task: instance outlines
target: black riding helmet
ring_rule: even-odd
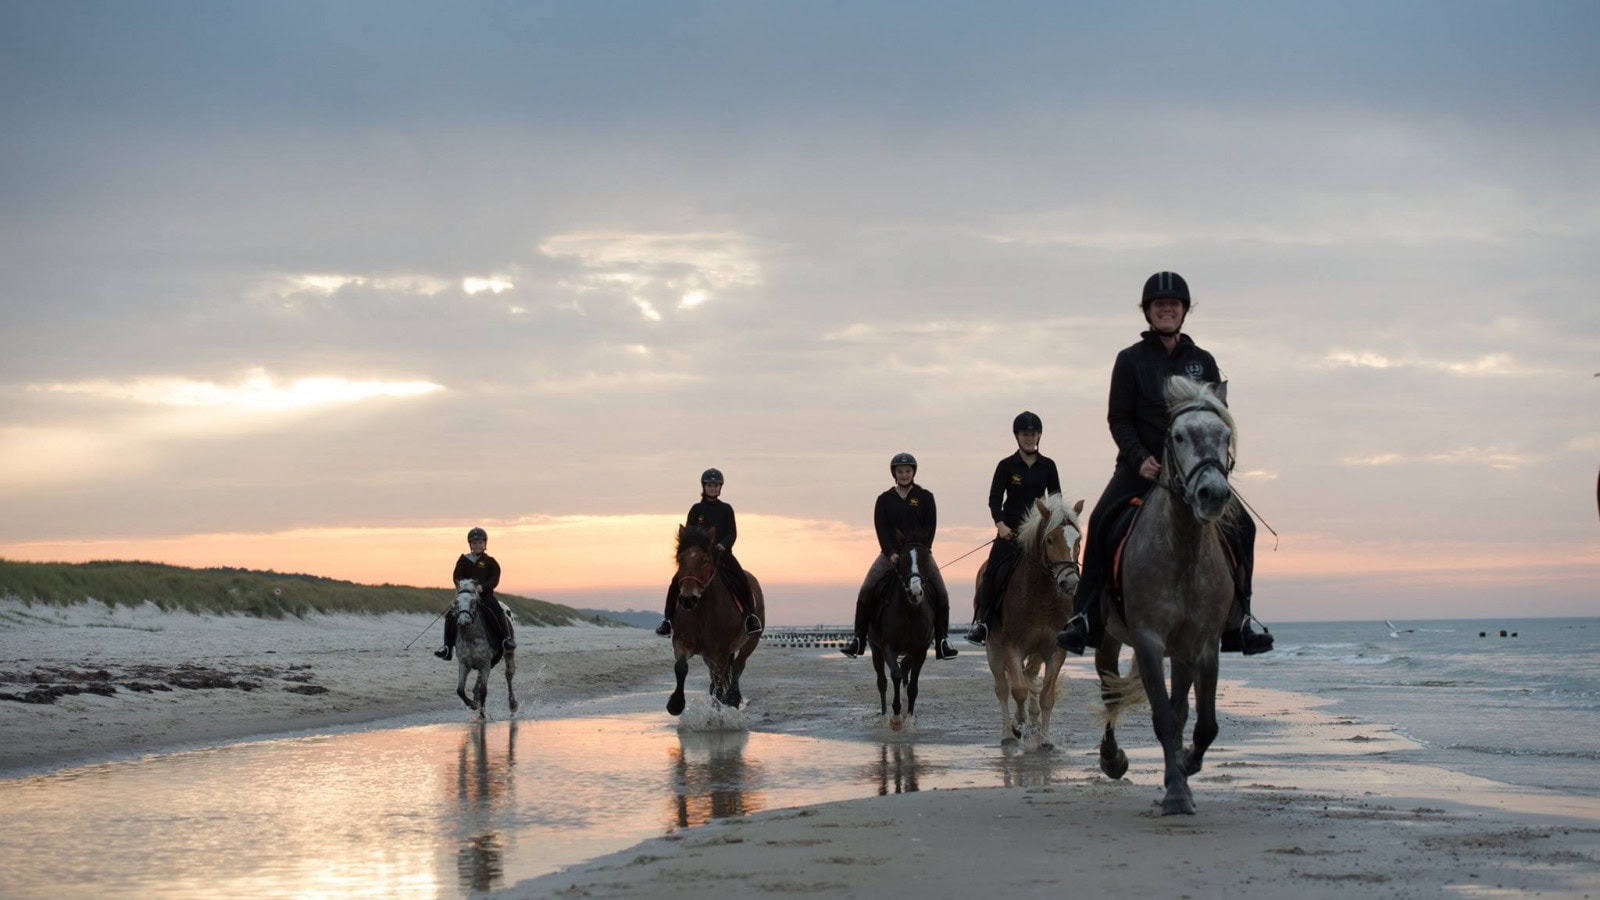
[[[702,484],[710,483],[720,485],[724,484],[724,477],[718,468],[709,468],[703,472],[700,480]]]
[[[467,533],[467,539],[469,543],[475,541],[487,541],[487,534],[485,530],[480,527],[474,527]]]
[[[1176,299],[1181,301],[1186,315],[1191,308],[1191,300],[1189,289],[1185,280],[1175,272],[1163,271],[1154,274],[1147,279],[1142,292],[1141,307],[1148,317],[1149,306],[1154,301],[1160,299]]]
[[[1030,411],[1024,411],[1016,416],[1013,423],[1013,433],[1032,432],[1042,433],[1042,422],[1038,415]]]
[[[911,454],[906,452],[902,452],[895,455],[892,459],[890,464],[891,472],[897,467],[904,465],[912,467],[914,475],[918,467],[917,459]]]

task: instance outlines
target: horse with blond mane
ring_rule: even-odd
[[[1066,653],[1055,645],[1055,635],[1071,615],[1079,574],[1078,554],[1082,540],[1078,517],[1084,505],[1081,499],[1070,509],[1060,494],[1049,494],[1033,503],[1015,536],[1019,549],[1017,568],[999,599],[1000,618],[987,639],[986,651],[1001,715],[1001,747],[1007,750],[1018,749],[1027,729],[1040,736],[1040,749],[1049,750],[1055,747],[1049,733],[1051,713],[1057,701],[1059,677]],[[984,567],[980,567],[977,583],[982,584]]]

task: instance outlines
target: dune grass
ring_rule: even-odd
[[[240,614],[273,619],[335,612],[373,614],[397,612],[438,613],[454,600],[452,590],[394,585],[364,585],[317,576],[231,568],[196,569],[138,561],[107,561],[76,564],[22,562],[0,559],[0,597],[16,598],[30,604],[65,606],[94,600],[109,605],[139,606],[147,601],[164,610],[184,610],[195,613]],[[497,596],[514,611],[517,622],[543,626],[582,622],[612,626],[624,623],[591,617],[565,606],[499,592]]]

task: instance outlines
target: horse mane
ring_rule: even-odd
[[[685,548],[698,546],[708,552],[712,551],[712,544],[710,530],[697,526],[683,526],[678,532],[675,540],[674,559],[677,559]]]
[[[1019,546],[1035,550],[1042,537],[1052,531],[1064,521],[1081,532],[1078,516],[1066,502],[1061,493],[1047,493],[1042,499],[1048,512],[1048,516],[1041,514],[1036,504],[1029,504],[1027,513],[1017,531],[1017,539]]]
[[[1180,376],[1173,376],[1166,381],[1164,393],[1170,417],[1185,407],[1198,407],[1215,413],[1229,429],[1229,454],[1231,459],[1237,455],[1237,425],[1230,411],[1211,384]]]

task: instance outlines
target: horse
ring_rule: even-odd
[[[1200,771],[1204,754],[1219,731],[1216,714],[1219,641],[1233,599],[1234,583],[1220,533],[1220,523],[1241,513],[1228,481],[1236,450],[1235,421],[1222,400],[1209,385],[1175,376],[1164,387],[1170,422],[1164,445],[1158,487],[1150,491],[1121,551],[1122,609],[1108,601],[1104,605],[1106,628],[1095,655],[1107,720],[1099,754],[1103,773],[1117,779],[1127,770],[1127,757],[1117,744],[1114,728],[1120,712],[1148,699],[1154,730],[1165,756],[1163,815],[1195,813],[1188,777]],[[1191,747],[1182,747],[1191,687],[1195,695],[1197,718]],[[1134,649],[1128,675],[1118,675],[1118,659],[1123,645]],[[1170,694],[1163,679],[1163,658],[1171,656]]]
[[[483,611],[480,586],[474,579],[463,579],[457,582],[456,598],[451,613],[457,619],[456,655],[458,662],[458,679],[457,694],[469,708],[478,712],[479,718],[484,718],[487,695],[487,684],[491,670],[500,658],[491,646]],[[514,649],[505,649],[504,654],[505,676],[510,710],[514,713],[520,708],[514,692],[513,680],[516,670]],[[468,674],[474,670],[477,674],[472,697],[468,696],[465,689]]]
[[[745,611],[741,611],[720,567],[715,528],[705,529],[680,525],[677,534],[675,578],[679,585],[679,595],[672,622],[672,640],[676,686],[666,706],[670,715],[679,716],[685,707],[684,686],[690,657],[702,655],[710,673],[710,694],[718,704],[738,708],[743,700],[738,682],[748,659],[759,643],[761,634],[747,635],[744,624]],[[746,571],[754,608],[750,611],[765,623],[763,592],[755,576]]]
[[[1015,536],[1021,558],[1000,599],[1000,618],[986,642],[986,653],[1001,714],[1001,747],[1005,750],[1019,749],[1025,725],[1041,736],[1040,750],[1054,750],[1049,727],[1065,653],[1055,645],[1055,634],[1070,617],[1080,574],[1078,562],[1082,536],[1078,518],[1084,505],[1082,499],[1069,508],[1060,494],[1049,494],[1033,503]],[[1007,700],[1015,703],[1014,716]],[[982,566],[977,581],[982,584]]]
[[[880,711],[892,731],[914,726],[914,708],[918,693],[918,679],[933,638],[936,582],[927,577],[937,569],[926,543],[910,540],[896,532],[897,558],[894,569],[873,586],[879,600],[879,613],[869,625],[867,635],[880,696]],[[888,715],[887,686],[892,679],[894,685],[893,716]],[[904,716],[901,701],[902,688],[906,697]]]

